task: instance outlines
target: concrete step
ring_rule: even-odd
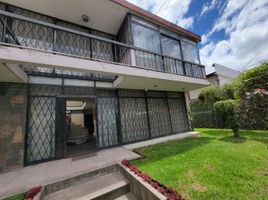
[[[65,199],[72,200],[99,200],[103,199],[112,200],[117,198],[129,192],[129,185],[125,178],[123,176],[119,171],[104,175],[92,180],[85,182],[77,184],[75,184],[69,187],[51,193],[44,197],[44,200],[61,200]]]
[[[131,194],[130,192],[126,194],[119,197],[113,200],[137,200],[132,193]]]
[[[68,138],[67,143],[69,145],[79,145],[84,143],[87,142],[89,137],[88,136],[87,134],[86,136],[82,136],[70,138]]]
[[[88,134],[88,130],[86,129],[80,129],[82,130],[77,130],[73,131],[73,130],[70,131],[70,135],[83,135]]]

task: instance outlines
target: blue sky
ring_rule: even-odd
[[[213,71],[212,64],[217,63],[241,71],[259,64],[268,60],[268,0],[184,0],[127,0],[130,2],[191,31],[198,34],[202,37],[202,42],[199,44],[200,56],[202,64],[206,65],[207,72]]]

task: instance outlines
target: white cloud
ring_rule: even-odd
[[[202,16],[209,12],[210,11],[214,9],[219,5],[217,0],[212,0],[212,2],[211,3],[207,3],[203,5],[200,16]]]
[[[259,1],[255,0],[231,0],[227,5],[223,12],[222,16],[217,20],[211,31],[202,36],[204,46],[200,50],[201,62],[207,66],[211,66],[214,63],[222,64],[237,70],[240,70],[253,65],[257,65],[261,62],[268,59],[268,0],[263,0]],[[221,30],[225,31],[227,39],[216,42],[211,40],[214,33],[215,33]],[[208,67],[206,71],[211,72],[213,68]]]
[[[127,0],[130,2],[146,10],[148,10],[153,13],[163,18],[187,29],[193,26],[193,17],[185,17],[185,14],[188,12],[191,1],[192,0]]]

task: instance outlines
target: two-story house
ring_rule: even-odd
[[[179,133],[191,130],[187,113],[188,91],[209,85],[206,79],[204,66],[200,62],[197,45],[201,37],[123,0],[56,0],[5,0],[0,2],[0,141],[0,171],[16,167],[57,159],[97,150]]]

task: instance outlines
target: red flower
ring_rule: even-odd
[[[123,159],[121,163],[123,164],[123,165],[128,167],[130,164],[128,160],[124,159],[124,161]]]
[[[166,193],[167,200],[184,200],[177,192],[173,193],[172,192],[170,193]]]
[[[151,181],[151,186],[155,188],[156,188],[160,185],[158,183],[153,181],[152,183]]]
[[[121,161],[121,164],[129,168],[129,170],[133,172],[143,179],[143,180],[149,184],[154,188],[156,189],[161,193],[167,197],[167,200],[184,200],[184,198],[179,195],[178,192],[171,188],[168,188],[168,189],[164,186],[160,186],[160,185],[157,181],[153,181],[151,177],[148,175],[139,171],[137,167],[135,165],[131,165],[129,161],[125,159]],[[30,195],[29,198],[25,197],[26,200],[32,200],[32,199],[39,191],[32,197]],[[34,191],[38,188],[33,188],[33,192]],[[263,90],[262,88],[261,90]]]
[[[157,189],[159,192],[163,194],[165,191],[165,189],[164,188],[159,186]]]
[[[264,93],[265,91],[265,89],[256,89],[256,92],[260,93]]]
[[[38,186],[40,187],[35,187],[31,189],[26,193],[25,198],[26,199],[32,199],[41,191],[42,187],[43,186]]]
[[[140,173],[139,172],[138,168],[137,167],[133,165],[129,165],[129,169],[136,174]]]
[[[152,178],[148,175],[144,173],[141,173],[137,175],[140,177],[145,181],[149,183],[150,181],[151,183]]]

